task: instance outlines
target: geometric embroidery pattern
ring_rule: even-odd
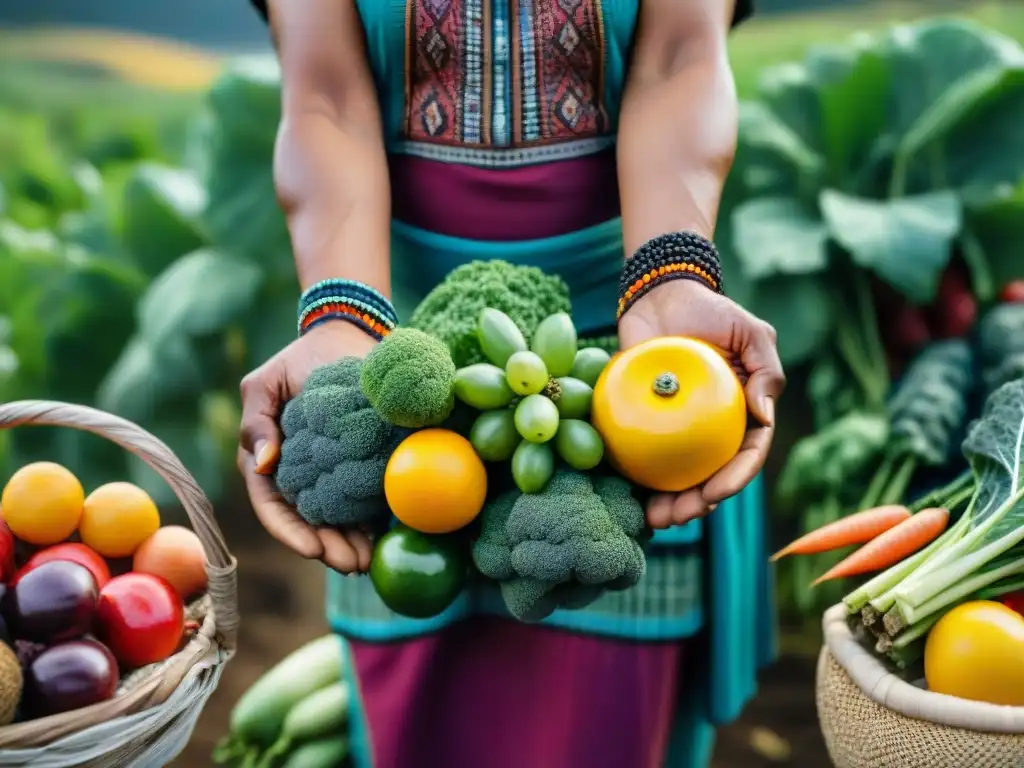
[[[604,102],[604,34],[600,0],[406,0],[406,137],[415,142],[484,148],[519,148],[603,136],[611,129]]]

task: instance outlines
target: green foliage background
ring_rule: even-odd
[[[270,173],[279,94],[278,73],[272,57],[233,60],[208,94],[161,95],[126,86],[97,73],[4,60],[0,99],[0,400],[47,398],[91,404],[137,422],[168,442],[216,502],[230,489],[239,411],[237,381],[293,338],[296,285],[284,223],[274,198]],[[782,354],[798,385],[789,407],[811,412],[800,424],[819,428],[851,409],[885,399],[888,379],[871,308],[857,286],[876,278],[915,303],[928,304],[951,257],[965,258],[978,296],[988,301],[1006,280],[1024,276],[1024,51],[1005,30],[1024,30],[1024,13],[986,4],[976,15],[1003,30],[958,20],[925,20],[894,28],[887,21],[900,13],[784,19],[743,29],[734,41],[733,56],[743,104],[739,153],[724,201],[719,234],[731,295],[777,326]],[[174,503],[159,477],[118,449],[88,435],[61,430],[24,429],[0,434],[0,480],[21,463],[44,458],[60,461],[79,473],[88,488],[110,479],[133,478],[164,504]],[[850,38],[851,23],[871,30]],[[766,61],[795,60],[761,69]]]

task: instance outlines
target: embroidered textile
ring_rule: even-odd
[[[604,34],[600,0],[407,0],[406,135],[410,141],[451,146],[523,149],[567,140],[594,139],[610,132],[610,123],[604,103]]]

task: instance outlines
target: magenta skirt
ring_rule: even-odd
[[[354,755],[357,768],[658,768],[665,767],[683,654],[679,641],[653,644],[571,634],[552,628],[521,624],[498,618],[477,618],[451,626],[433,635],[389,644],[349,641],[355,681],[358,688],[358,723],[354,723]]]

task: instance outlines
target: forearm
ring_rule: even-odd
[[[673,231],[690,230],[709,238],[713,237],[722,189],[735,153],[737,126],[737,101],[723,36],[704,41],[677,57],[658,57],[658,63],[636,68],[628,86],[621,113],[618,146],[618,168],[625,253],[628,257],[648,239]]]
[[[390,195],[381,117],[355,0],[268,0],[268,16],[282,71],[282,119],[275,148],[274,177],[278,199],[287,219],[299,280],[303,290],[326,278],[345,278],[361,281],[390,296],[389,253]]]
[[[381,142],[346,128],[327,111],[305,108],[285,117],[279,131],[275,155],[275,181],[278,197],[287,219],[300,285],[304,289],[323,279],[341,277],[361,281],[390,296],[389,244],[390,194],[385,155]]]

